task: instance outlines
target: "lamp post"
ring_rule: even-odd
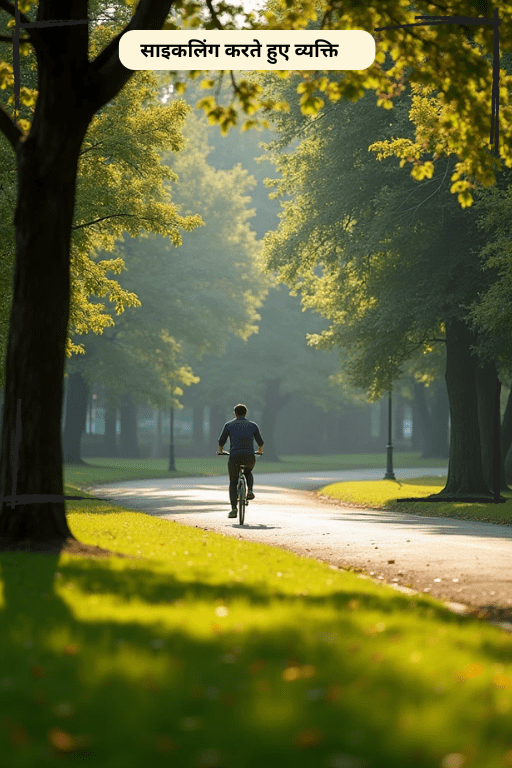
[[[392,433],[392,395],[391,390],[389,390],[388,397],[388,432],[387,455],[387,467],[384,479],[395,480],[395,475],[393,469],[393,456]]]
[[[169,472],[176,471],[175,460],[174,430],[174,406],[172,403],[170,410],[170,435],[169,458]],[[175,396],[174,395],[174,382],[175,381],[171,380],[171,397]]]

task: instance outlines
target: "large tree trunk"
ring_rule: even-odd
[[[505,475],[507,483],[512,483],[512,451],[510,450],[512,445],[512,387],[509,394],[505,411],[503,418],[501,431],[502,445],[502,454],[505,464]]]
[[[280,460],[275,447],[275,433],[278,413],[291,398],[291,394],[282,395],[280,392],[280,381],[276,379],[267,381],[265,389],[263,410],[260,427],[260,431],[265,444],[264,451],[267,459],[274,461]]]
[[[494,363],[487,363],[482,367],[478,367],[476,373],[478,405],[478,414],[480,431],[482,464],[482,469],[485,480],[489,488],[493,488],[494,477],[495,447],[495,431],[494,418],[497,375]],[[500,474],[500,490],[508,491],[505,475],[504,457],[500,450],[499,470]],[[498,440],[501,441],[501,435],[497,434]]]
[[[16,541],[62,541],[72,536],[66,521],[63,494],[61,432],[62,398],[70,287],[69,270],[70,239],[75,195],[75,182],[79,152],[88,121],[69,121],[68,100],[64,92],[58,105],[45,103],[40,94],[30,136],[18,147],[18,199],[15,218],[16,232],[16,257],[13,294],[6,362],[5,406],[2,436],[0,494],[4,497],[0,514],[0,538]],[[26,497],[14,507],[7,498],[13,492],[13,469],[16,477],[15,495]],[[21,417],[17,428],[17,409],[19,403]],[[15,443],[18,439],[20,448],[15,458]]]
[[[467,497],[474,495],[491,495],[482,470],[480,434],[478,419],[478,410],[476,377],[477,359],[471,352],[471,345],[476,342],[467,325],[457,319],[447,322],[446,335],[447,359],[445,376],[449,397],[451,421],[451,434],[448,476],[446,485],[439,495]]]
[[[121,401],[120,410],[121,420],[120,443],[119,455],[124,458],[140,458],[140,450],[138,442],[137,425],[137,409],[135,403],[130,395],[125,395]]]
[[[65,414],[65,425],[63,435],[63,451],[64,463],[83,464],[84,462],[81,457],[81,438],[86,426],[87,410],[90,388],[80,372],[76,372],[68,375],[67,380],[67,392]]]
[[[4,115],[1,127],[16,152],[18,176],[18,194],[15,218],[16,246],[13,293],[6,361],[5,403],[0,456],[0,537],[6,545],[29,541],[62,543],[72,536],[66,521],[63,494],[61,430],[63,381],[70,293],[70,244],[78,160],[83,139],[93,115],[116,95],[132,74],[119,61],[118,39],[113,39],[94,61],[89,62],[89,35],[87,23],[62,26],[53,24],[33,30],[38,72],[38,96],[29,135],[21,142],[19,129]],[[37,22],[53,20],[85,20],[89,18],[88,0],[39,0]],[[173,0],[140,0],[130,23],[130,29],[161,29]]]

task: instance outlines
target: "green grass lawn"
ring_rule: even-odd
[[[446,517],[505,524],[512,524],[512,494],[508,493],[503,494],[508,500],[504,503],[432,502],[397,502],[397,498],[425,497],[440,492],[445,484],[447,478],[431,477],[423,477],[400,482],[390,480],[345,482],[332,484],[324,487],[318,492],[322,495],[342,501],[373,509],[383,509],[428,516]]]
[[[354,572],[342,571],[286,551],[177,524],[96,501],[70,502],[69,521],[74,534],[82,541],[132,556],[125,558],[83,558],[67,555],[1,554],[0,711],[0,751],[3,765],[24,768],[77,764],[106,768],[157,768],[172,765],[195,768],[416,768],[489,768],[512,766],[512,643],[506,632],[479,621],[454,615],[430,597],[404,595]]]
[[[226,474],[227,457],[218,457],[213,455],[209,457],[185,459],[180,458],[176,459],[177,472],[168,472],[168,459],[109,459],[99,458],[87,459],[85,465],[64,465],[65,480],[76,485],[90,486],[96,484],[146,478],[195,476],[217,476]],[[385,472],[386,456],[382,454],[346,454],[319,456],[282,456],[280,462],[273,462],[266,459],[257,459],[259,472],[318,471],[377,468],[382,467]],[[414,467],[432,467],[443,466],[447,462],[439,459],[422,459],[418,453],[397,452],[394,457],[395,468]]]

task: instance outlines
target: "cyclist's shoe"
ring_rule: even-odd
[[[255,497],[254,493],[252,491],[248,491],[247,496],[247,500],[253,500]]]
[[[235,508],[233,508],[230,513],[229,512],[228,518],[236,518],[237,516],[237,509]]]

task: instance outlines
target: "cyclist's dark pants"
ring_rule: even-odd
[[[248,491],[252,491],[253,487],[253,479],[252,470],[256,462],[254,452],[242,453],[231,456],[228,461],[228,468],[230,481],[229,490],[230,501],[233,509],[237,506],[237,489],[239,470],[241,464],[245,465],[244,473],[247,481]]]

